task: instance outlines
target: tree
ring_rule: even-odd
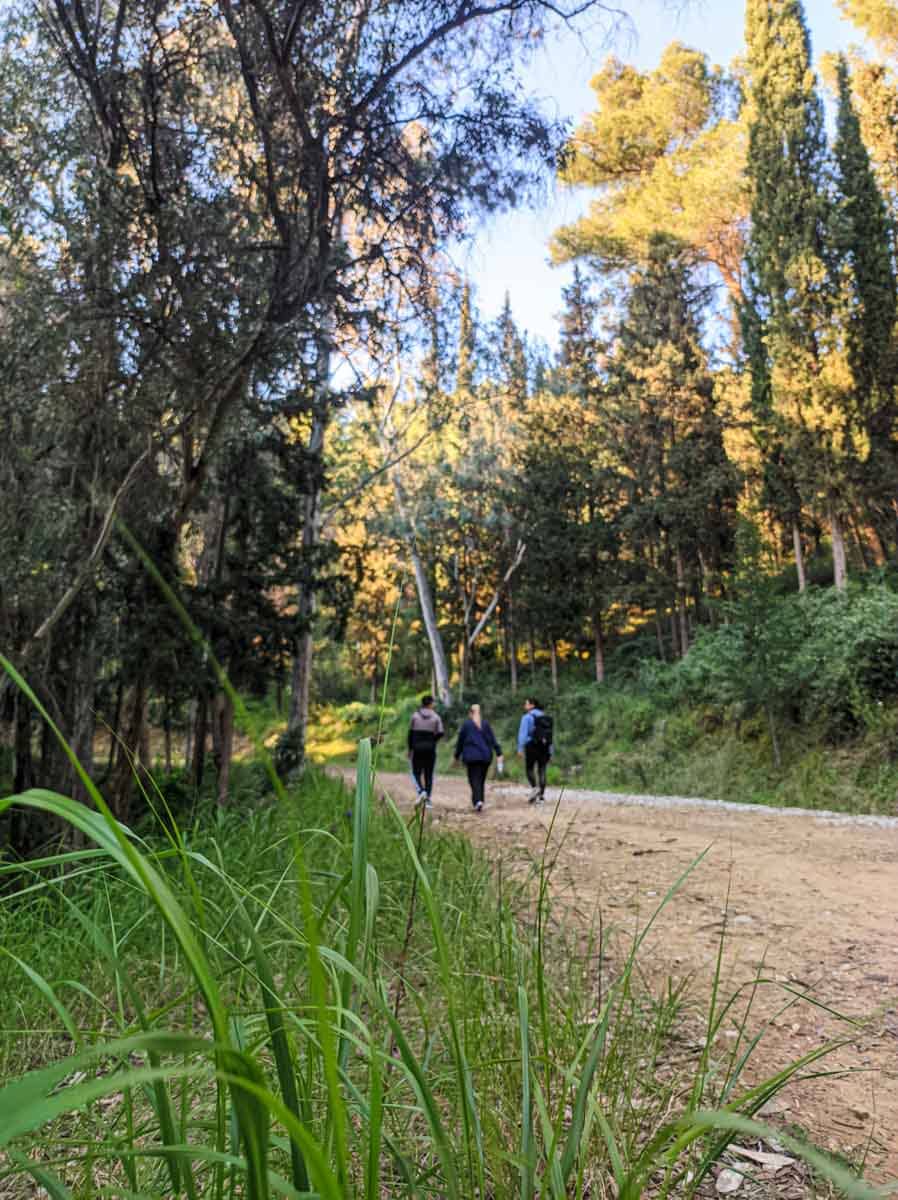
[[[350,0],[317,0],[310,8],[285,0],[147,5],[120,0],[88,17],[78,0],[49,0],[46,14],[51,44],[39,40],[37,52],[66,71],[70,89],[83,98],[95,155],[101,209],[121,217],[122,250],[99,289],[109,324],[129,318],[133,344],[127,349],[141,380],[145,373],[144,350],[152,348],[169,382],[154,389],[151,429],[168,431],[168,466],[179,487],[169,514],[176,537],[186,531],[226,433],[258,373],[286,368],[307,401],[304,451],[311,487],[303,502],[293,690],[288,737],[293,762],[302,762],[316,603],[326,436],[331,419],[347,398],[333,378],[334,356],[349,331],[362,344],[375,337],[386,316],[383,298],[397,291],[423,307],[430,292],[432,249],[447,235],[457,235],[473,212],[510,203],[522,194],[538,165],[551,159],[560,134],[521,94],[514,71],[517,50],[533,44],[549,24],[594,6],[590,0],[567,11],[541,0],[503,0],[487,9],[447,2],[365,6]],[[382,286],[402,274],[401,289]]]
[[[877,45],[883,54],[893,58],[898,52],[898,15],[893,0],[838,0],[839,7],[847,18],[862,29]]]
[[[645,608],[653,607],[659,616],[670,609],[672,646],[683,655],[690,645],[689,600],[697,610],[702,593],[714,589],[730,557],[740,477],[723,448],[724,417],[702,342],[700,319],[702,292],[674,246],[658,238],[646,267],[633,271],[609,360],[604,406],[608,445],[619,470],[626,499],[620,522],[641,570],[634,574],[636,596]]]
[[[805,586],[800,526],[804,496],[823,486],[822,463],[812,429],[812,410],[821,403],[817,386],[821,370],[821,330],[829,328],[825,231],[828,216],[823,174],[827,158],[822,106],[811,67],[810,40],[800,0],[747,0],[746,19],[750,122],[748,164],[751,193],[751,226],[747,250],[745,301],[741,309],[746,361],[751,375],[753,420],[764,463],[764,502],[791,531],[801,588]],[[841,536],[835,496],[828,497],[834,544]]]
[[[838,210],[834,222],[835,249],[847,294],[845,336],[852,388],[845,407],[850,423],[849,433],[854,461],[860,466],[864,440],[867,444],[866,460],[854,480],[855,488],[869,500],[881,544],[892,542],[889,535],[894,526],[895,480],[895,433],[898,426],[895,391],[898,380],[894,339],[898,300],[893,262],[892,228],[861,132],[860,123],[853,101],[850,74],[846,58],[840,57],[837,67],[839,105],[834,155]]]
[[[734,304],[742,300],[743,228],[748,209],[744,173],[746,131],[737,116],[738,92],[734,80],[699,52],[675,42],[666,49],[656,70],[643,72],[612,57],[591,82],[598,107],[574,133],[567,146],[560,177],[565,184],[599,189],[587,215],[555,232],[551,245],[555,261],[586,259],[603,266],[622,267],[645,261],[653,237],[662,234],[688,248],[696,262],[713,264],[721,274]]]

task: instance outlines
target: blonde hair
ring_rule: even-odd
[[[480,705],[475,703],[470,706],[470,710],[471,718],[477,726],[478,728],[482,728],[482,718]]]

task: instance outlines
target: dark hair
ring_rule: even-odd
[[[423,707],[431,706],[434,702],[434,696],[428,693],[422,696],[421,701],[422,708]]]
[[[540,708],[542,707],[539,701],[536,697],[531,695],[531,696],[526,697],[527,701],[536,708]]]

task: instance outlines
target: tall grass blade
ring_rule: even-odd
[[[0,947],[0,953],[6,954],[21,970],[42,994],[50,1006],[57,1014],[76,1049],[82,1049],[83,1045],[80,1033],[71,1015],[66,1007],[59,999],[54,989],[46,979],[16,955],[4,947]]]
[[[477,1187],[480,1195],[485,1195],[485,1171],[482,1136],[470,1068],[463,1049],[454,999],[453,978],[445,935],[431,884],[418,855],[408,828],[392,798],[385,793],[385,800],[406,847],[406,851],[413,864],[423,898],[435,944],[440,977],[446,999],[446,1013],[450,1034],[450,1042],[462,1106],[462,1116],[466,1147],[469,1158],[469,1169],[476,1178],[471,1180],[472,1187]]]
[[[346,945],[346,958],[351,965],[358,967],[359,949],[363,933],[369,926],[367,894],[368,872],[368,837],[372,783],[371,744],[369,739],[362,739],[358,745],[357,775],[353,813],[353,832],[349,924]],[[341,999],[344,1013],[350,1010],[353,993],[352,978],[344,974],[341,986]],[[349,1051],[349,1042],[345,1035],[341,1037],[339,1059],[341,1070],[345,1070]]]
[[[21,1154],[11,1151],[9,1155],[10,1160],[24,1173],[30,1174],[38,1185],[46,1192],[50,1200],[73,1200],[72,1193],[55,1174]]]
[[[518,992],[519,1032],[521,1051],[521,1072],[522,1076],[521,1111],[522,1128],[520,1149],[522,1162],[520,1170],[521,1180],[521,1200],[532,1200],[534,1193],[534,1155],[532,1121],[531,1076],[529,1044],[529,1024],[528,1001],[526,989],[519,984]]]

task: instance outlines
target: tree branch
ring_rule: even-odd
[[[17,668],[23,670],[39,646],[49,635],[75,600],[97,566],[110,537],[118,510],[125,496],[133,484],[141,468],[149,457],[152,447],[148,446],[133,463],[112,499],[106,513],[98,536],[92,550],[79,569],[73,581],[63,594],[53,609],[31,637],[18,657]],[[0,685],[1,696],[11,682],[7,676]]]
[[[468,639],[468,648],[472,647],[476,639],[485,627],[492,615],[498,603],[502,588],[507,584],[523,560],[526,550],[526,544],[519,539],[512,562],[506,571],[489,604]]]

